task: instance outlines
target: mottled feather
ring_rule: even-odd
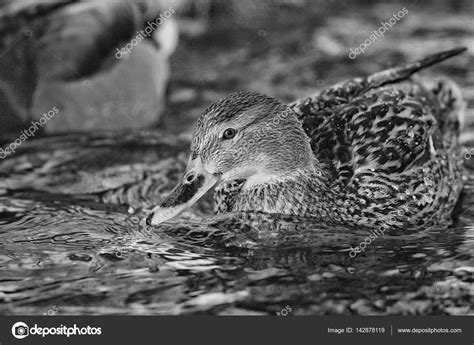
[[[462,117],[462,101],[458,86],[447,80],[440,80],[431,87],[411,77],[415,72],[459,53],[465,49],[456,49],[451,51],[437,54],[408,65],[377,73],[366,78],[359,78],[327,88],[315,96],[293,102],[289,106],[296,115],[309,139],[312,150],[317,161],[323,169],[318,176],[307,176],[304,171],[297,171],[292,179],[281,182],[277,181],[248,190],[243,189],[244,181],[232,181],[221,184],[215,191],[215,209],[218,213],[247,210],[285,213],[318,217],[327,222],[342,223],[348,225],[365,225],[414,226],[447,221],[462,189],[462,160],[457,143]],[[277,108],[275,102],[252,93],[247,95],[240,94],[219,102],[209,108],[219,121],[226,121],[251,106],[268,103]],[[267,108],[265,114],[273,113]]]

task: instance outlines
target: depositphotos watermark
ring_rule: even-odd
[[[46,123],[57,115],[59,111],[57,107],[54,107],[46,113],[43,113],[43,116],[37,121],[31,121],[31,126],[27,129],[22,131],[21,135],[7,146],[4,148],[0,148],[0,159],[4,159],[9,155],[15,152],[18,146],[19,146],[29,138],[34,136],[39,127],[41,127],[46,124]]]
[[[42,336],[43,338],[50,335],[57,336],[65,336],[67,337],[81,335],[101,335],[102,331],[101,327],[92,327],[90,326],[78,327],[76,323],[72,326],[67,326],[61,325],[57,327],[40,327],[35,323],[34,327],[29,327],[26,323],[22,322],[16,322],[11,329],[12,335],[17,339],[23,339],[29,336]]]
[[[371,231],[370,235],[364,240],[365,241],[360,242],[358,246],[353,247],[349,248],[351,249],[349,253],[350,258],[355,258],[359,253],[364,252],[366,247],[372,243],[372,241],[373,241],[379,237],[381,237],[387,229],[387,228],[383,226],[379,228],[379,229]]]
[[[357,55],[365,53],[368,46],[369,46],[379,38],[384,36],[385,32],[394,25],[400,20],[407,14],[408,14],[408,10],[404,7],[400,10],[389,19],[388,22],[381,22],[381,26],[378,29],[371,32],[369,37],[364,42],[360,44],[358,48],[353,49],[353,48],[350,49],[349,58],[353,60]]]
[[[288,305],[286,307],[281,310],[282,311],[275,313],[279,316],[287,316],[292,312],[292,308]]]
[[[124,55],[130,54],[134,47],[140,42],[144,39],[150,36],[153,32],[155,30],[168,19],[171,15],[175,13],[175,9],[171,6],[169,9],[160,14],[158,18],[151,22],[147,20],[147,26],[143,30],[137,31],[137,35],[128,43],[124,47],[120,49],[116,47],[116,51],[115,57],[118,59],[122,59]]]
[[[464,158],[467,160],[471,159],[474,154],[474,148],[470,148],[469,151],[466,147],[464,154]]]
[[[365,252],[366,247],[371,244],[374,240],[380,237],[388,230],[388,226],[384,225],[381,225],[379,229],[371,231],[370,235],[365,238],[365,240],[360,242],[359,245],[354,247],[350,247],[350,251],[349,254],[350,258],[355,258],[359,253],[364,252]],[[406,213],[402,210],[399,210],[395,212],[399,217],[403,217]],[[390,219],[390,222],[396,222],[397,218],[394,214],[392,214]]]
[[[272,130],[272,128],[278,127],[282,121],[292,113],[292,109],[287,109],[282,112],[278,114],[270,120],[266,122],[266,124],[256,132],[254,136],[247,140],[243,145],[236,149],[232,149],[226,150],[232,154],[245,153],[253,149],[257,145],[259,140],[267,136],[268,131]],[[194,141],[191,144],[191,151],[193,152],[198,150],[199,146],[198,142]],[[207,133],[204,141],[208,141],[208,136]]]
[[[54,305],[54,307],[53,305],[50,309],[49,308],[47,312],[43,312],[43,315],[48,316],[53,316],[59,312],[59,308],[58,307]]]

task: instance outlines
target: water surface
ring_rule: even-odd
[[[275,314],[292,309],[288,314],[468,314],[473,301],[474,203],[472,162],[467,161],[469,176],[462,200],[458,206],[455,224],[447,229],[434,227],[420,231],[401,231],[386,233],[372,241],[362,253],[350,255],[350,248],[365,240],[370,233],[368,229],[327,228],[310,219],[241,214],[230,217],[212,217],[209,198],[176,220],[154,228],[143,226],[142,215],[169,192],[183,171],[187,153],[187,142],[157,131],[119,135],[83,135],[46,138],[26,143],[14,157],[1,162],[2,174],[0,200],[0,313],[5,314],[201,314]]]

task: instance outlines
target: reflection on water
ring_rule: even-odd
[[[141,220],[144,214],[173,187],[184,168],[188,144],[158,131],[125,135],[83,135],[47,138],[24,143],[20,151],[0,164],[0,314],[43,314],[53,310],[59,314],[200,314],[276,314],[288,306],[291,314],[472,314],[473,295],[474,209],[474,163],[466,160],[470,175],[452,227],[409,231],[388,232],[370,242],[362,253],[351,254],[351,249],[365,240],[370,232],[365,229],[328,228],[304,218],[276,217],[260,214],[237,214],[225,217],[212,217],[209,212],[212,208],[208,198],[174,222],[153,228],[146,227]]]

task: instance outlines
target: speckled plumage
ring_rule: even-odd
[[[215,212],[220,213],[245,211],[311,217],[328,224],[354,226],[416,227],[449,222],[452,211],[462,189],[462,156],[457,143],[463,107],[459,87],[447,80],[441,80],[430,87],[410,77],[417,71],[461,52],[462,48],[433,55],[417,62],[332,86],[314,96],[285,105],[276,98],[252,92],[235,93],[218,101],[205,110],[197,122],[191,146],[191,156],[183,178],[167,199],[148,216],[147,223],[158,224],[175,216],[191,205],[215,185]]]
[[[451,82],[444,79],[429,89],[413,79],[406,78],[413,72],[413,64],[402,68],[376,74],[364,79],[357,79],[328,88],[316,96],[294,102],[288,106],[296,113],[310,141],[311,148],[321,169],[315,171],[310,168],[298,170],[286,176],[285,180],[263,184],[247,190],[243,190],[244,181],[224,183],[217,187],[215,193],[215,210],[219,213],[233,211],[257,211],[312,216],[329,223],[372,226],[384,224],[392,226],[417,226],[447,221],[462,189],[462,160],[457,143],[462,106],[459,89]],[[237,97],[247,98],[246,93]],[[427,64],[420,64],[419,69]]]

